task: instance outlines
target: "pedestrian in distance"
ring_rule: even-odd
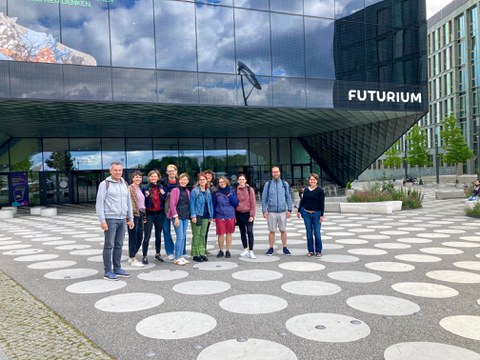
[[[235,193],[238,200],[238,205],[235,210],[236,225],[238,225],[240,232],[242,244],[244,249],[240,256],[243,257],[248,257],[255,259],[256,257],[253,251],[254,241],[253,227],[256,208],[255,193],[254,189],[247,184],[246,176],[244,174],[240,174],[237,179],[238,183]]]
[[[190,197],[190,212],[192,232],[192,238],[191,253],[194,261],[199,262],[208,261],[208,257],[206,255],[206,247],[205,238],[208,224],[213,221],[214,211],[213,209],[212,194],[209,188],[206,175],[203,172],[198,174],[196,186],[192,189]]]
[[[283,254],[290,256],[291,253],[287,247],[286,221],[291,217],[292,207],[292,198],[289,184],[280,178],[281,173],[279,167],[276,166],[271,169],[272,176],[272,180],[267,182],[264,187],[262,195],[262,212],[265,219],[267,219],[269,234],[269,248],[266,253],[269,256],[273,255],[274,251],[275,234],[277,227],[280,231],[281,239],[283,247]]]
[[[121,263],[122,249],[125,236],[126,228],[133,229],[134,227],[132,205],[131,199],[127,182],[122,178],[123,168],[121,162],[112,162],[110,168],[110,176],[100,183],[97,194],[96,201],[96,213],[100,222],[100,226],[104,233],[103,264],[104,262],[104,279],[109,280],[117,280],[121,277],[129,277],[130,275],[121,268]]]
[[[190,192],[187,188],[189,177],[187,173],[182,173],[179,177],[179,185],[171,190],[170,195],[169,208],[167,216],[168,220],[173,220],[175,233],[176,233],[175,250],[175,255],[174,264],[182,266],[188,264],[189,262],[183,255],[185,247],[187,229],[190,216]]]
[[[169,164],[166,168],[167,178],[163,181],[163,186],[165,193],[165,203],[164,210],[166,215],[169,210],[170,194],[171,190],[172,190],[178,186],[178,171],[177,167],[173,164]],[[171,228],[172,220],[168,219],[168,215],[163,224],[163,234],[165,251],[169,260],[173,261],[175,257],[174,255],[175,247],[171,233]]]
[[[147,256],[148,252],[149,243],[153,226],[155,226],[155,251],[156,251],[154,259],[159,262],[164,262],[160,254],[161,248],[161,234],[166,216],[164,210],[163,212],[165,191],[159,181],[160,179],[160,172],[157,170],[153,170],[148,173],[149,184],[143,189],[146,199],[145,203],[146,207],[146,220],[144,233],[143,250],[143,256],[142,261],[145,265],[149,263]]]
[[[143,263],[136,260],[136,255],[142,245],[144,228],[144,223],[146,222],[145,201],[145,197],[141,189],[141,184],[143,180],[143,174],[139,171],[134,171],[131,176],[131,182],[129,189],[132,205],[134,227],[128,230],[129,258],[129,265],[136,267],[144,267]]]
[[[213,196],[213,204],[215,217],[216,231],[218,238],[219,251],[217,255],[217,258],[225,257],[230,259],[231,255],[230,251],[232,240],[232,235],[235,229],[235,209],[238,205],[238,200],[235,193],[231,187],[229,181],[226,177],[223,176],[218,179],[218,187]],[[225,239],[226,237],[226,250],[224,254]]]
[[[302,217],[304,221],[306,229],[307,245],[308,251],[306,255],[310,257],[315,255],[318,258],[322,256],[321,225],[324,219],[325,197],[323,189],[318,186],[319,176],[315,173],[311,173],[308,178],[309,186],[304,188],[303,195],[298,208],[297,216],[298,218]]]

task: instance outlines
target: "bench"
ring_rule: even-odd
[[[41,211],[47,207],[44,206],[37,206],[30,208],[30,214],[33,215],[41,215]]]
[[[454,189],[456,190],[441,191],[437,191],[435,192],[435,196],[437,200],[442,200],[451,199],[464,198],[466,197],[465,193],[463,189]]]
[[[354,203],[340,203],[341,212],[364,213],[393,214],[394,208],[398,210],[398,206],[397,202],[391,201],[393,202],[386,202]],[[401,208],[401,200],[400,202],[400,210]]]
[[[41,210],[40,215],[42,217],[52,217],[57,216],[57,209],[55,208],[45,208]]]
[[[14,217],[14,213],[12,209],[1,209],[0,212],[0,219],[10,219]]]

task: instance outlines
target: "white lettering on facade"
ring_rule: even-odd
[[[357,100],[363,102],[367,101],[374,102],[381,102],[404,103],[422,103],[422,93],[404,92],[385,91],[369,90],[358,90],[350,89],[348,92],[348,100],[350,101]]]

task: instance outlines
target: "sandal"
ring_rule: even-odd
[[[323,256],[324,255],[320,252],[317,252],[316,255],[317,258],[319,258]]]
[[[312,257],[313,255],[313,253],[309,252],[305,255],[308,257]]]

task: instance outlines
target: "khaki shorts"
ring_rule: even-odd
[[[286,212],[282,212],[278,213],[269,212],[267,217],[268,229],[271,232],[275,232],[277,228],[277,226],[280,231],[285,232],[286,230]]]

